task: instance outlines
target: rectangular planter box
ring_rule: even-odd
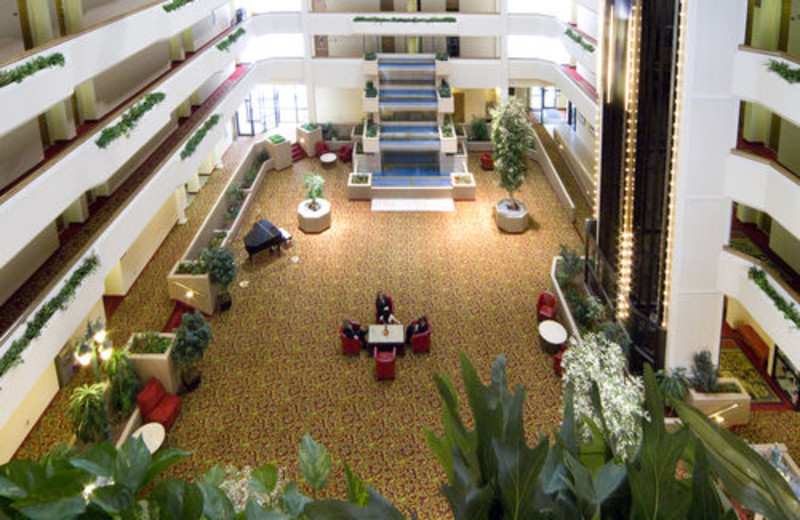
[[[724,384],[733,383],[741,390],[737,392],[708,394],[699,392],[689,388],[686,398],[687,402],[705,414],[710,415],[734,404],[739,406],[723,414],[725,420],[722,426],[727,427],[747,424],[749,421],[751,398],[739,381],[735,378],[719,378],[719,383]]]
[[[364,152],[369,154],[380,153],[380,127],[378,127],[378,131],[375,137],[366,137],[367,126],[365,125],[364,131],[364,135],[362,139],[362,144]]]
[[[470,173],[451,173],[451,177],[452,195],[454,200],[475,200],[476,196],[476,186],[474,176]],[[464,177],[466,176],[470,178],[470,184],[456,184],[456,177]]]
[[[377,76],[378,72],[378,64],[377,60],[364,60],[362,63],[362,69],[364,74],[368,76]]]
[[[320,126],[310,132],[305,130],[298,126],[296,130],[296,141],[301,146],[308,156],[312,157],[316,155],[316,144],[322,140],[322,130]]]
[[[176,394],[180,387],[181,383],[179,371],[177,363],[171,358],[172,344],[163,354],[138,354],[130,353],[130,358],[136,372],[143,384],[153,377],[159,380],[167,393]],[[129,350],[133,337],[139,335],[139,333],[134,333],[124,347],[125,350]],[[171,333],[158,333],[162,337],[168,337],[174,341],[175,334]]]
[[[208,274],[197,275],[185,274],[177,274],[177,270],[180,260],[174,266],[171,272],[167,277],[169,295],[171,299],[180,301],[209,315],[214,314],[217,291],[216,285],[211,283]],[[188,290],[194,293],[190,299],[187,295]]]
[[[354,184],[352,180],[355,173],[349,173],[347,188],[348,192],[348,198],[351,200],[371,200],[371,174],[358,174],[361,175],[367,175],[368,179],[367,184]]]
[[[277,170],[281,170],[291,166],[292,162],[291,151],[291,143],[287,140],[277,144],[272,143],[268,138],[264,142],[267,149],[268,150],[273,161],[274,168]]]
[[[435,60],[435,72],[436,76],[449,76],[452,72],[452,65],[449,60],[445,61],[439,60]]]
[[[452,95],[450,97],[442,98],[439,93],[437,89],[438,109],[439,113],[454,113],[454,99]]]
[[[440,144],[441,148],[441,153],[450,154],[455,154],[458,150],[458,140],[454,133],[452,137],[446,137],[443,135],[441,127],[439,129]]]
[[[372,97],[367,97],[366,95],[362,95],[362,99],[363,111],[368,113],[377,112],[379,111],[378,104],[378,96]]]

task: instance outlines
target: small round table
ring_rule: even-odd
[[[559,351],[567,341],[567,331],[561,324],[553,320],[545,320],[540,323],[538,328],[541,348],[549,355],[553,355]]]
[[[337,157],[335,153],[330,152],[323,154],[319,157],[324,167],[332,167],[336,163]]]
[[[166,431],[162,424],[155,422],[152,422],[145,424],[132,433],[132,437],[140,437],[151,454],[156,452],[163,443],[165,439]]]

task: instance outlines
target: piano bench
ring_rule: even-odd
[[[293,238],[293,235],[287,231],[282,228],[278,228],[282,236],[283,242],[283,247],[288,248]]]

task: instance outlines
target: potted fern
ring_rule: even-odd
[[[80,442],[88,444],[103,440],[111,440],[111,432],[108,420],[108,415],[106,401],[106,382],[99,382],[91,385],[83,385],[76,388],[71,395],[68,407],[68,415],[72,423],[74,433]]]
[[[692,381],[694,386],[688,390],[686,401],[697,409],[715,419],[726,427],[747,424],[749,420],[751,398],[738,379],[730,377],[719,377],[718,367],[713,362],[711,352],[706,350],[694,354],[692,371],[693,375]]]
[[[200,384],[201,374],[195,365],[201,360],[212,336],[211,332],[203,315],[199,310],[192,313],[183,313],[181,325],[175,329],[175,339],[171,354],[172,358],[176,361],[180,368],[182,381],[186,389],[190,391],[196,388]]]
[[[307,174],[304,179],[304,185],[306,192],[307,198],[300,203],[297,210],[300,229],[307,233],[319,233],[330,227],[331,219],[331,207],[329,202],[322,197],[322,188],[325,182],[324,178],[315,174]]]
[[[235,278],[237,273],[237,268],[234,255],[228,248],[209,248],[201,250],[201,257],[204,263],[207,267],[211,283],[217,285],[220,289],[217,293],[215,307],[221,311],[226,311],[232,306],[232,300],[228,288]]]
[[[494,148],[494,165],[499,177],[499,186],[508,192],[509,197],[498,202],[495,207],[496,225],[503,231],[513,233],[525,232],[529,224],[529,212],[523,203],[514,198],[514,194],[522,185],[529,173],[526,161],[527,150],[533,145],[533,132],[527,118],[525,109],[521,102],[513,97],[509,97],[497,108],[492,110],[493,121],[491,138]]]

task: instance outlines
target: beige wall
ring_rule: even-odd
[[[358,89],[328,88],[319,87],[314,91],[317,110],[317,120],[321,123],[353,123],[361,120],[364,115],[362,104],[362,91]]]
[[[498,5],[500,0],[459,0],[459,7],[460,11],[469,13],[472,12],[496,12],[499,10]]]
[[[486,108],[486,104],[492,97],[492,91],[483,89],[464,89],[464,110],[465,122],[469,123],[473,116],[483,117],[487,117]]]
[[[39,125],[37,118],[21,125],[0,138],[0,189],[8,185],[44,158]]]
[[[780,134],[778,148],[778,161],[790,169],[797,174],[800,174],[800,127],[794,125],[785,119],[781,119]]]
[[[771,226],[769,238],[769,247],[797,272],[800,272],[800,241],[782,226],[773,218]]]
[[[460,56],[464,58],[495,58],[499,57],[499,40],[495,37],[462,37],[460,40]]]
[[[59,239],[55,224],[51,224],[30,241],[27,246],[8,263],[0,272],[0,304],[6,301],[20,287],[25,283],[28,279],[59,247]]]
[[[216,36],[230,25],[232,17],[231,13],[230,4],[215,9],[211,16],[194,25],[191,29],[194,43],[194,49],[201,47]]]

